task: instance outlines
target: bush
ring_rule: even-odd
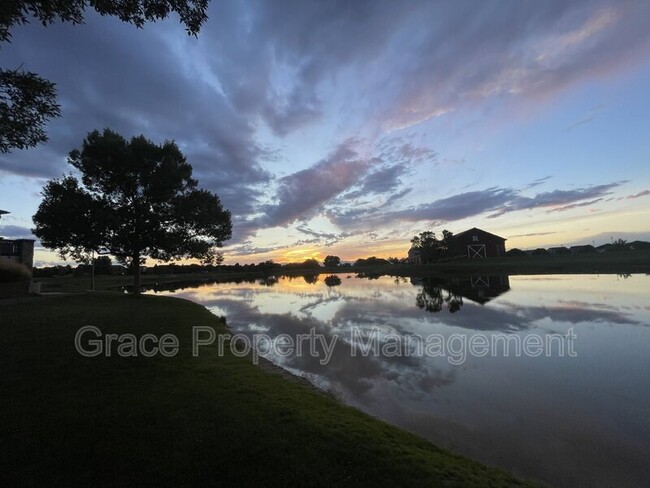
[[[31,273],[28,268],[21,264],[12,261],[2,260],[0,263],[0,282],[12,282],[29,281],[31,278]]]

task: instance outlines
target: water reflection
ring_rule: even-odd
[[[190,299],[209,307],[215,314],[226,315],[232,333],[253,334],[263,332],[274,339],[283,334],[293,336],[314,329],[330,344],[337,339],[328,365],[321,362],[325,349],[321,344],[314,355],[268,356],[270,360],[330,391],[349,404],[466,454],[560,486],[645,486],[650,473],[650,417],[646,414],[650,399],[650,326],[650,276],[634,275],[625,279],[615,276],[556,276],[510,277],[504,276],[430,277],[412,279],[361,275],[328,275],[322,279],[277,277],[202,285],[198,287],[163,291],[168,285],[158,285],[157,291]],[[377,330],[381,343],[411,336],[505,333],[523,337],[527,334],[565,333],[571,327],[577,332],[577,357],[470,357],[457,367],[442,357],[401,356],[389,357],[361,354],[358,344],[351,340],[353,329],[365,337]]]
[[[336,275],[331,275],[326,277],[324,281],[325,283],[328,287],[332,287],[341,285],[342,282],[340,278]]]

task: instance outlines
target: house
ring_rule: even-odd
[[[6,239],[0,236],[0,261],[6,260],[22,264],[28,268],[31,271],[33,267],[34,243],[35,241],[31,239]],[[0,209],[0,219],[9,212]]]
[[[575,246],[570,246],[569,250],[571,254],[586,253],[593,253],[597,252],[596,248],[592,245],[577,245]]]
[[[451,256],[466,256],[471,259],[476,258],[496,257],[505,256],[505,243],[506,239],[477,228],[473,228],[452,236],[447,252]]]
[[[547,249],[548,253],[554,255],[570,254],[571,252],[567,247],[563,246],[559,246],[557,247],[551,247]]]

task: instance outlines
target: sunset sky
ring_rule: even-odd
[[[0,209],[12,212],[0,220],[0,236],[28,238],[44,181],[71,171],[65,158],[92,129],[110,128],[128,137],[141,134],[156,142],[175,139],[193,167],[200,186],[216,192],[233,215],[234,236],[225,249],[226,264],[256,262],[268,259],[284,262],[335,254],[346,260],[370,256],[405,256],[411,236],[424,230],[459,232],[475,226],[507,238],[507,248],[602,243],[618,238],[650,240],[650,4],[647,0],[587,1],[312,1],[218,1],[212,1],[208,20],[197,38],[188,37],[176,17],[138,29],[112,18],[88,14],[85,25],[57,24],[44,28],[38,23],[14,28],[12,42],[1,46],[0,65],[6,68],[25,68],[56,82],[63,116],[48,124],[49,142],[36,148],[0,156]],[[56,253],[38,249],[36,264],[59,262]]]

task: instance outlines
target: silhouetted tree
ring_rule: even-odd
[[[109,256],[99,256],[95,261],[94,268],[95,266],[95,275],[108,275],[112,274],[112,262]]]
[[[324,262],[324,266],[329,267],[335,267],[340,265],[341,261],[340,257],[331,255],[329,255],[325,257]]]
[[[299,264],[302,269],[317,269],[321,267],[319,262],[315,259],[314,258],[310,258],[308,259]]]
[[[12,148],[23,149],[34,146],[47,140],[47,136],[44,130],[45,121],[60,116],[60,108],[55,99],[55,84],[47,81],[32,73],[19,70],[8,70],[0,69],[0,153],[8,153]]]
[[[49,181],[42,191],[43,199],[33,219],[36,226],[34,232],[47,248],[58,249],[61,256],[81,260],[92,250],[103,248],[123,263],[130,263],[134,268],[136,294],[140,289],[140,264],[145,256],[164,261],[189,257],[201,259],[205,263],[220,263],[224,257],[215,249],[232,236],[230,212],[223,209],[219,197],[207,191],[197,189],[197,181],[192,178],[192,168],[174,142],[168,141],[159,146],[149,141],[143,136],[135,137],[128,141],[118,134],[107,129],[101,133],[94,131],[84,140],[82,149],[71,151],[68,161],[81,175],[80,181],[71,175]]]
[[[386,265],[390,263],[385,259],[381,258],[374,257],[376,256],[372,256],[368,258],[362,258],[358,259],[355,263],[355,266],[373,266]]]
[[[411,239],[412,248],[419,249],[421,258],[424,263],[429,263],[435,261],[446,254],[449,248],[453,236],[452,232],[443,229],[443,237],[441,241],[437,239],[434,232],[428,231],[423,232]]]
[[[86,9],[93,9],[102,15],[109,15],[140,28],[147,22],[165,18],[172,12],[177,13],[189,34],[196,35],[207,18],[207,11],[208,0],[2,0],[0,10],[0,43],[11,41],[11,29],[15,26],[35,20],[45,26],[58,21],[76,24],[83,23]],[[43,126],[47,121],[60,115],[60,108],[56,101],[55,84],[42,78],[36,74],[18,69],[0,69],[0,153],[6,153],[13,149],[22,149],[34,146],[48,140]]]

